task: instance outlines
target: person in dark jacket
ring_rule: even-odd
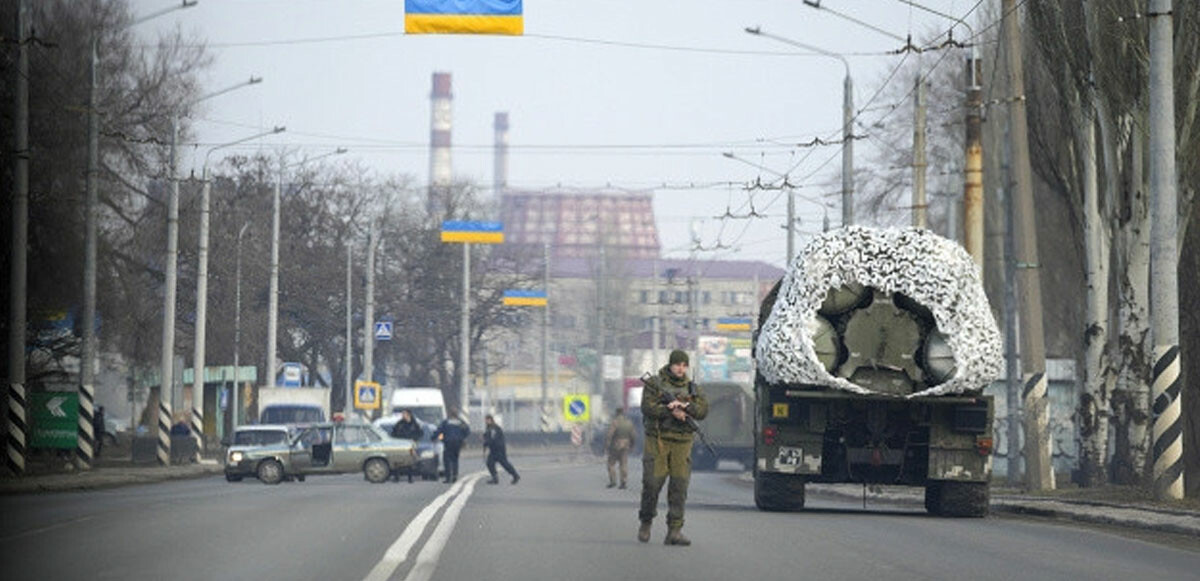
[[[451,483],[457,480],[459,461],[459,454],[463,444],[470,433],[469,425],[460,418],[457,407],[450,407],[448,411],[448,417],[442,421],[432,437],[444,443],[443,459],[445,474],[445,483]]]
[[[417,442],[423,437],[423,430],[420,424],[413,416],[410,410],[406,409],[401,411],[401,417],[394,425],[391,431],[391,436],[395,438],[408,439]],[[409,483],[413,482],[413,466],[407,470],[407,478]],[[399,479],[399,473],[397,472],[394,477],[395,481]]]
[[[97,459],[100,458],[104,440],[104,436],[106,431],[105,410],[104,406],[97,406],[93,416],[94,457]]]
[[[486,427],[483,438],[483,446],[487,451],[486,466],[491,475],[490,484],[499,484],[496,466],[498,462],[512,477],[512,484],[516,484],[521,478],[507,458],[505,437],[502,429],[495,421],[493,416],[489,414],[485,418]]]

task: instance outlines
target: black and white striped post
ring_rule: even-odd
[[[1177,220],[1178,205],[1177,190],[1174,79],[1172,0],[1151,0],[1149,11],[1149,138],[1151,217],[1151,304],[1154,363],[1151,390],[1153,416],[1152,433],[1152,482],[1155,496],[1160,499],[1183,499],[1184,493],[1182,422],[1180,392]]]
[[[13,474],[22,475],[25,471],[27,432],[27,393],[25,389],[25,376],[27,257],[28,238],[29,114],[29,48],[31,13],[29,0],[20,0],[16,11],[17,55],[14,69],[13,156],[13,174],[11,250],[9,284],[8,359],[8,374],[6,464]]]
[[[94,460],[96,437],[94,430],[94,386],[89,383],[81,383],[78,392],[78,415],[76,456],[78,465],[85,470],[93,466]]]
[[[171,462],[171,437],[170,430],[172,422],[171,404],[160,394],[158,408],[158,428],[157,459],[160,465],[165,466],[169,466]],[[170,389],[169,386],[163,389]]]
[[[193,454],[193,461],[199,463],[202,458],[202,452],[204,448],[203,433],[203,389],[201,388],[198,393],[194,394],[191,417],[191,436],[195,443],[195,451]]]
[[[26,419],[26,392],[22,383],[11,382],[8,387],[8,432],[6,440],[6,465],[13,474],[20,475],[24,473],[25,469],[26,446],[28,429]]]

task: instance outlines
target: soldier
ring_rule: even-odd
[[[638,533],[638,541],[649,542],[652,519],[656,516],[658,498],[662,487],[669,477],[667,522],[668,532],[664,544],[688,546],[691,541],[681,534],[686,497],[690,474],[690,457],[694,430],[694,420],[700,420],[707,416],[708,402],[703,393],[687,376],[689,362],[686,352],[675,350],[669,355],[669,363],[660,370],[658,375],[645,379],[642,406],[645,428],[641,506],[639,511],[640,527]]]
[[[610,425],[606,438],[607,462],[609,481],[607,488],[616,487],[617,477],[617,468],[619,464],[620,482],[620,489],[627,489],[627,462],[629,453],[633,446],[635,433],[633,423],[625,416],[623,408],[618,408]]]

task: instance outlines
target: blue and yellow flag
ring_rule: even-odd
[[[506,290],[503,294],[503,306],[522,306],[545,307],[549,303],[546,291],[532,290]]]
[[[484,34],[523,35],[523,21],[522,0],[405,0],[405,33],[410,34]]]
[[[716,326],[718,331],[751,331],[751,318],[719,318]]]
[[[499,222],[459,221],[444,221],[441,232],[441,242],[450,242],[497,244],[503,243],[504,239],[503,224]]]

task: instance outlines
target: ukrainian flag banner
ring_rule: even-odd
[[[751,319],[747,318],[719,318],[717,322],[717,330],[722,331],[751,331]]]
[[[503,224],[499,222],[459,221],[443,221],[441,233],[441,242],[473,243],[496,244],[503,243],[504,239]]]
[[[480,34],[523,35],[523,21],[522,0],[405,0],[405,33],[410,34]]]
[[[503,306],[523,306],[544,307],[548,305],[547,293],[544,291],[530,290],[506,290],[503,294]]]

